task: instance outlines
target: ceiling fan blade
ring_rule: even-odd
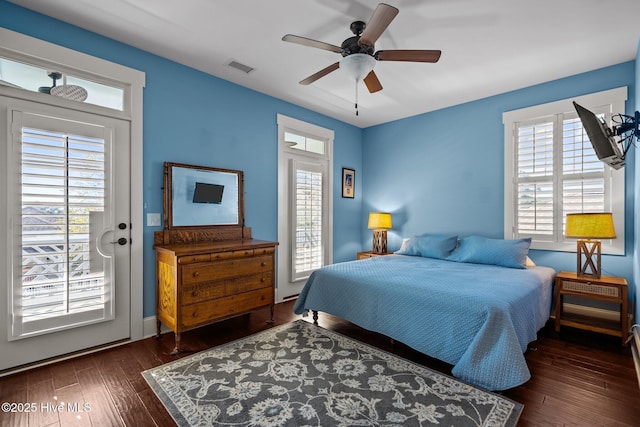
[[[286,34],[282,39],[284,41],[298,44],[306,46],[313,47],[338,53],[341,53],[341,48],[338,46],[323,42],[303,37],[290,34]]]
[[[303,80],[298,83],[302,85],[307,85],[314,82],[322,77],[338,69],[339,67],[339,62],[337,62],[319,71]]]
[[[359,41],[360,45],[373,46],[380,36],[399,12],[397,8],[384,3],[380,3],[375,10],[360,37]]]
[[[374,71],[372,70],[363,80],[366,86],[370,93],[374,93],[379,91],[383,89],[383,88]]]
[[[375,53],[375,58],[380,61],[395,61],[418,62],[423,62],[436,63],[440,58],[441,54],[440,50],[382,50]]]

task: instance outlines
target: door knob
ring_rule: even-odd
[[[115,241],[109,243],[113,244],[126,245],[127,243],[127,239],[123,237],[122,237]]]

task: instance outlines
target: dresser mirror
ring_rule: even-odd
[[[179,229],[233,226],[244,226],[244,207],[243,172],[241,171],[169,162],[164,162],[164,219],[165,229]]]

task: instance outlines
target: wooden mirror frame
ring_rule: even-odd
[[[154,239],[154,244],[167,244],[219,240],[250,238],[250,229],[244,227],[245,218],[244,213],[244,176],[243,171],[171,162],[164,162],[163,201],[163,219],[164,227],[163,232],[155,232]],[[238,223],[217,223],[213,217],[210,224],[183,225],[176,225],[174,217],[174,168],[190,169],[195,172],[235,174],[237,178],[237,198],[238,204],[237,209]]]

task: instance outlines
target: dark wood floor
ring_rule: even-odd
[[[37,411],[29,413],[0,413],[0,426],[163,426],[176,425],[141,375],[142,371],[190,354],[186,352],[178,356],[169,355],[173,345],[173,333],[167,333],[159,339],[151,338],[0,378],[0,402],[21,403],[35,403]],[[619,339],[568,329],[559,334],[546,327],[539,335],[535,351],[527,351],[526,356],[533,377],[525,385],[500,393],[525,405],[519,426],[621,426],[640,426],[640,392],[629,349],[620,347]],[[199,351],[272,327],[264,322],[269,314],[267,309],[249,315],[236,318],[183,334],[183,342],[191,351]],[[320,314],[321,326],[355,338],[442,372],[450,373],[450,366],[427,357],[400,344],[328,315]],[[299,318],[292,313],[292,302],[276,305],[276,326]],[[56,405],[62,402],[88,406],[91,412],[55,412]]]

